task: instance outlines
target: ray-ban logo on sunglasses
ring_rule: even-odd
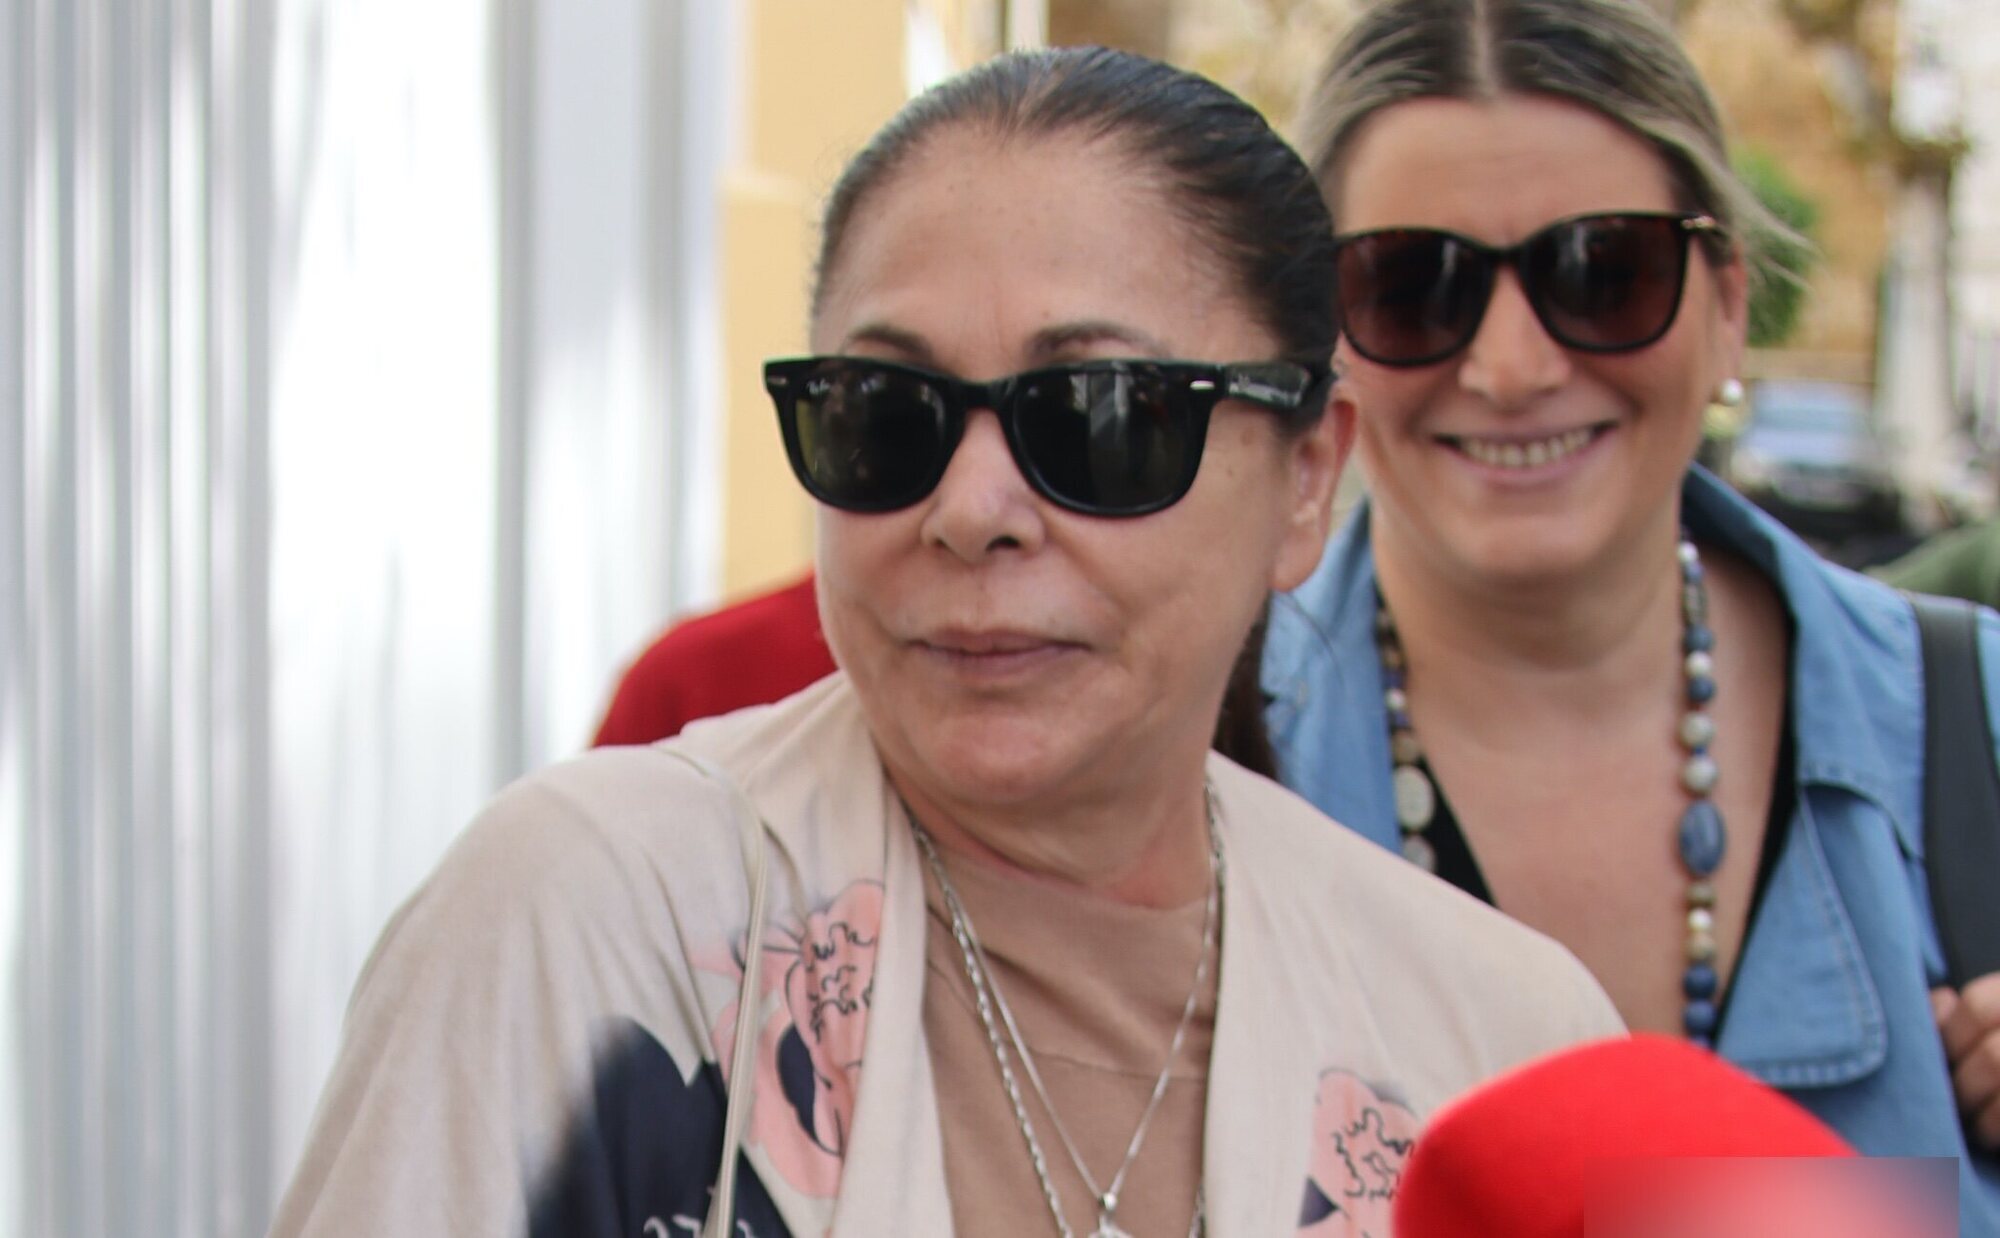
[[[1239,373],[1231,377],[1227,391],[1228,397],[1264,404],[1273,407],[1295,407],[1303,395],[1303,384],[1291,387],[1279,386],[1254,373]]]

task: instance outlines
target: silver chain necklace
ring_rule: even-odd
[[[1061,1238],[1073,1238],[1008,1056],[1008,1044],[1000,1036],[1003,1023],[1011,1046],[1080,1178],[1099,1203],[1099,1218],[1089,1238],[1132,1238],[1114,1221],[1120,1192],[1163,1097],[1200,996],[1214,950],[1223,872],[1212,786],[1204,791],[1209,838],[1210,883],[1205,907],[1202,946],[1195,974],[1163,1066],[1119,1166],[1109,1185],[1100,1189],[1059,1117],[1013,1015],[994,978],[982,946],[928,831],[911,814],[914,836],[939,885],[974,996],[976,1007],[1035,1173]],[[1200,1238],[1205,1232],[1204,1192],[1198,1184],[1188,1238]]]

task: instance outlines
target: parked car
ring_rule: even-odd
[[[1892,448],[1875,419],[1868,388],[1841,382],[1773,379],[1751,385],[1745,420],[1727,455],[1725,476],[1742,493],[1803,535],[1815,540],[1894,535],[1904,527],[1903,499],[1892,469]]]

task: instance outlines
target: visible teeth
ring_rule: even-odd
[[[1455,440],[1460,449],[1469,457],[1483,464],[1508,469],[1534,468],[1559,461],[1583,447],[1591,440],[1592,430],[1580,428],[1562,434],[1527,442],[1499,442],[1470,438],[1460,438]]]

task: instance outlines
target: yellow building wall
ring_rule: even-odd
[[[789,472],[771,405],[760,384],[764,359],[806,351],[808,295],[822,201],[847,160],[907,99],[906,60],[911,5],[902,0],[746,0],[743,21],[742,141],[723,180],[723,344],[727,378],[722,587],[732,597],[763,588],[801,571],[812,555],[812,507]],[[965,65],[993,51],[993,0],[927,0],[914,6],[929,15],[956,64]]]
[[[754,590],[797,571],[811,557],[812,507],[789,474],[771,405],[758,382],[763,359],[803,352],[818,206],[845,158],[904,101],[905,11],[901,0],[753,0],[745,5],[742,141],[723,181],[723,334],[728,393],[724,499],[723,588],[731,597]]]

